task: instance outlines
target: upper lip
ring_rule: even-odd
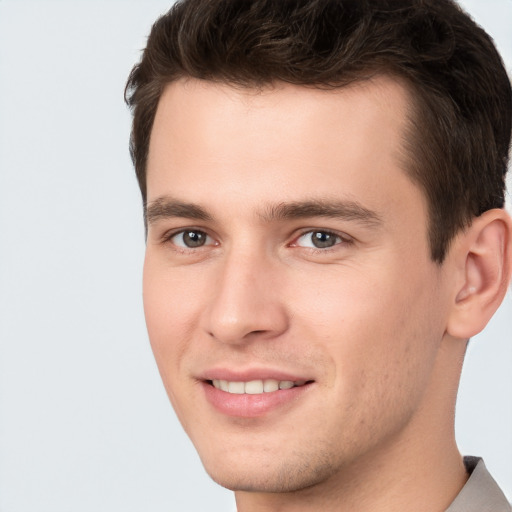
[[[310,381],[314,380],[303,374],[294,373],[281,370],[260,368],[249,369],[241,370],[225,368],[213,368],[206,371],[199,376],[199,379],[205,381],[220,380],[224,380],[232,382],[247,382],[257,380],[273,379],[279,381],[291,381],[295,382],[300,381]]]

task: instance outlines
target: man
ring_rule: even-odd
[[[235,492],[238,511],[510,511],[510,507],[480,459],[460,457],[454,437],[454,408],[459,377],[468,340],[482,330],[506,294],[512,267],[512,221],[503,208],[512,114],[511,86],[491,39],[452,0],[260,0],[191,0],[178,3],[154,25],[141,62],[131,72],[126,95],[134,114],[131,148],[144,203],[148,239],[144,272],[144,305],[150,340],[166,390],[180,420],[213,480]]]

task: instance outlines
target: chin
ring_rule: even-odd
[[[271,456],[271,460],[263,460],[259,457],[250,460],[234,461],[229,456],[225,456],[213,462],[203,461],[205,469],[211,478],[222,487],[235,491],[270,493],[282,493],[298,491],[314,486],[329,479],[336,471],[332,462],[316,455],[312,461],[310,457],[297,455],[279,460],[276,456]]]

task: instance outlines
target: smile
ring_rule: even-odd
[[[306,381],[296,381],[284,380],[280,381],[273,379],[242,381],[230,381],[217,379],[213,379],[211,382],[215,388],[231,394],[249,394],[251,395],[274,392],[280,390],[285,390],[306,385]]]

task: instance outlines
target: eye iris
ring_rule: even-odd
[[[312,235],[312,242],[315,247],[320,248],[326,248],[334,246],[336,242],[336,236],[329,233],[323,232],[313,232]]]
[[[198,231],[189,231],[183,233],[183,241],[186,246],[191,248],[203,246],[206,241],[206,234],[202,232]]]

